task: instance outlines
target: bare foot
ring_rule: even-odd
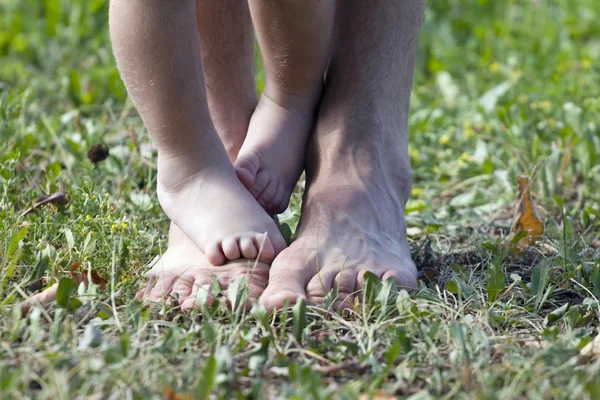
[[[315,133],[316,139],[311,139],[307,161],[307,188],[304,196],[302,216],[295,241],[276,258],[271,267],[269,285],[259,301],[269,309],[281,307],[286,299],[292,304],[299,298],[304,298],[313,304],[320,304],[332,288],[337,299],[337,306],[347,307],[352,304],[355,294],[363,288],[363,274],[368,271],[383,279],[394,278],[399,286],[410,288],[416,287],[417,270],[410,256],[403,210],[410,188],[410,165],[400,157],[393,157],[403,154],[402,145],[366,146],[345,128],[317,127],[328,132],[328,141],[319,141],[319,131]],[[370,128],[370,135],[374,132],[375,124],[355,124]],[[344,138],[336,143],[335,137]]]
[[[205,255],[207,260],[214,265],[222,265],[226,262],[243,258],[253,260],[260,254],[260,261],[270,263],[274,258],[286,245],[275,223],[264,211],[236,177],[233,167],[226,159],[212,162],[207,155],[201,160],[189,160],[189,156],[176,159],[161,159],[159,154],[158,193],[159,200],[166,214],[197,246]]]
[[[190,309],[196,306],[197,293],[203,286],[211,284],[212,276],[215,275],[222,289],[226,291],[229,285],[237,276],[246,275],[248,279],[249,300],[257,299],[263,291],[268,280],[269,266],[263,263],[258,263],[255,267],[253,262],[242,260],[231,262],[223,266],[216,267],[212,265],[194,243],[175,225],[171,224],[169,239],[169,247],[152,269],[146,273],[147,281],[146,287],[138,292],[137,299],[157,302],[176,298],[182,309]]]
[[[266,88],[250,121],[248,133],[235,164],[236,172],[240,180],[266,211],[273,214],[281,213],[286,209],[292,192],[303,170],[305,149],[308,138],[313,124],[314,110],[315,106],[313,97],[302,97],[285,94],[269,95]]]

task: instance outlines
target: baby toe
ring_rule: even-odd
[[[223,252],[220,242],[211,242],[204,248],[205,254],[207,259],[212,265],[217,266],[223,265],[227,260]]]
[[[252,186],[248,188],[251,194],[257,199],[261,193],[265,190],[270,181],[269,175],[265,170],[260,170],[257,174],[254,182]]]
[[[259,261],[263,262],[268,263],[272,262],[275,257],[275,250],[272,243],[270,239],[267,234],[261,233],[256,233],[253,238],[253,242],[255,246],[258,250],[258,257]]]
[[[272,180],[268,182],[268,183],[264,190],[261,192],[257,198],[257,201],[265,207],[268,207],[271,203],[277,191],[278,185],[277,181]]]
[[[253,239],[250,237],[241,237],[239,240],[239,247],[241,251],[243,258],[248,259],[255,259],[258,254],[258,249],[255,245]]]
[[[234,164],[235,170],[239,180],[249,189],[254,186],[255,180],[256,179],[260,164],[258,157],[253,154],[249,154],[245,155],[240,155]]]
[[[224,255],[227,259],[231,261],[239,259],[241,256],[239,245],[236,237],[228,236],[223,239],[221,245]]]

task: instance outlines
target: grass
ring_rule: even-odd
[[[154,194],[156,172],[149,138],[127,97],[111,55],[107,31],[107,0],[6,0],[0,3],[0,377],[1,398],[296,398],[386,398],[390,396],[421,398],[600,398],[600,359],[579,356],[579,350],[597,335],[600,318],[600,246],[598,229],[600,212],[600,4],[595,0],[442,0],[429,3],[420,46],[410,121],[410,154],[415,173],[412,197],[406,210],[413,255],[423,274],[420,291],[412,297],[369,278],[363,305],[343,315],[300,305],[272,316],[256,305],[251,311],[229,310],[220,302],[185,315],[163,304],[153,306],[133,300],[149,261],[165,250],[167,226]],[[509,250],[516,195],[516,176],[527,175],[545,224],[544,238],[519,254]],[[69,267],[75,263],[96,270],[109,281],[106,292],[93,285],[77,287],[69,277]],[[59,280],[59,298],[46,309],[35,307],[23,317],[18,304]],[[68,205],[41,207],[25,217],[19,216],[39,197],[63,190],[71,197]],[[111,155],[95,167],[86,157],[93,144],[107,145]],[[298,218],[299,198],[282,218],[294,228]],[[244,296],[244,281],[228,297],[240,303]]]

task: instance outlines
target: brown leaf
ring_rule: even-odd
[[[518,195],[517,199],[519,208],[517,216],[514,223],[514,230],[517,235],[520,232],[526,232],[526,236],[519,241],[519,246],[524,247],[528,247],[540,238],[544,231],[543,223],[539,216],[534,202],[529,189],[529,178],[525,176],[518,176]]]
[[[99,144],[92,145],[87,154],[88,159],[95,165],[96,165],[100,162],[104,161],[109,155],[109,148],[105,145]]]
[[[20,217],[24,217],[37,209],[45,205],[51,204],[56,205],[64,205],[68,204],[70,200],[67,194],[62,191],[60,191],[48,196],[45,195],[40,197],[35,201],[34,205],[22,213]]]
[[[191,400],[193,397],[189,394],[179,394],[171,387],[165,387],[163,391],[163,399],[166,400]]]
[[[85,282],[86,286],[88,285],[88,271],[89,270],[85,269],[80,272],[76,272],[80,267],[80,262],[75,262],[70,267],[70,275],[75,281],[78,285],[82,282]],[[108,281],[101,276],[97,271],[92,269],[90,273],[93,283],[97,285],[103,290],[105,290],[107,285]]]
[[[359,396],[359,400],[394,400],[397,398],[394,396],[388,395],[381,391],[377,391],[371,396],[367,394],[362,394]]]

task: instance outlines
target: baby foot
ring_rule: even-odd
[[[206,255],[206,259],[213,265],[220,265],[240,258],[253,259],[259,257],[259,261],[269,263],[286,245],[274,221],[264,211],[236,177],[233,167],[228,160],[211,161],[209,156],[202,159],[196,155],[166,159],[159,156],[158,165],[158,197],[162,207],[167,215],[198,247]]]
[[[238,178],[266,211],[272,214],[282,213],[287,207],[292,192],[303,170],[305,149],[308,138],[313,125],[314,109],[314,101],[309,97],[304,98],[290,95],[278,96],[276,101],[264,92],[251,119],[247,136],[235,163],[235,167]]]

